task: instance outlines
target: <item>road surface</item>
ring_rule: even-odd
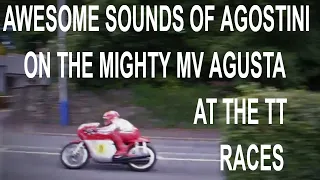
[[[69,141],[74,139],[74,137],[35,135],[29,135],[10,132],[5,132],[1,129],[2,141],[0,145],[0,179],[3,180],[83,180],[104,180],[108,179],[131,180],[192,180],[198,179],[201,180],[220,180],[224,179],[220,170],[219,155],[219,142],[180,141],[174,140],[153,140],[154,145],[159,155],[159,159],[153,171],[143,173],[130,171],[126,166],[114,165],[105,165],[91,163],[83,169],[79,170],[66,170],[60,163],[58,153],[61,147]]]

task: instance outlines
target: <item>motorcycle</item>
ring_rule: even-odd
[[[60,153],[60,159],[62,163],[66,168],[71,169],[80,169],[84,167],[88,163],[90,159],[98,163],[109,163],[113,164],[115,163],[128,165],[131,170],[142,172],[148,171],[152,169],[156,163],[157,159],[157,155],[155,149],[153,148],[149,139],[145,137],[140,137],[136,139],[129,142],[123,142],[129,147],[128,150],[129,157],[114,158],[117,149],[114,143],[111,139],[102,139],[100,135],[89,130],[98,127],[101,123],[86,123],[78,126],[77,134],[80,140],[73,141],[69,143],[63,147]]]

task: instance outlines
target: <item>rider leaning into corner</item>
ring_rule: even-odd
[[[124,143],[124,141],[128,141],[133,140],[139,137],[140,133],[138,129],[127,120],[120,118],[120,116],[118,112],[114,111],[108,111],[103,114],[104,124],[106,126],[94,129],[95,132],[106,137],[106,139],[112,139],[114,142],[117,148],[117,152],[115,153],[114,158],[120,158],[128,156],[127,151],[128,153],[128,148]]]

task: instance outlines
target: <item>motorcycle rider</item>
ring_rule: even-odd
[[[105,126],[96,129],[96,132],[109,138],[113,140],[117,148],[117,152],[115,153],[114,158],[119,158],[127,156],[128,148],[124,143],[124,141],[128,141],[133,140],[139,137],[140,133],[138,129],[127,120],[120,118],[120,114],[116,111],[108,111],[103,114],[104,124]]]

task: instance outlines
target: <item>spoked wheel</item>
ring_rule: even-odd
[[[132,170],[142,172],[148,171],[152,169],[156,163],[157,159],[156,151],[155,150],[151,145],[152,144],[147,144],[146,148],[146,152],[144,154],[150,155],[150,157],[144,159],[140,162],[136,162],[128,163],[129,166]],[[129,154],[133,154],[137,155],[141,153],[141,150],[138,148],[140,147],[134,147],[129,150]]]
[[[75,154],[74,152],[79,144],[80,143],[69,143],[61,150],[60,155],[60,159],[62,163],[66,168],[71,169],[79,169],[83,167],[88,163],[89,159],[89,154],[87,149],[83,145]]]

